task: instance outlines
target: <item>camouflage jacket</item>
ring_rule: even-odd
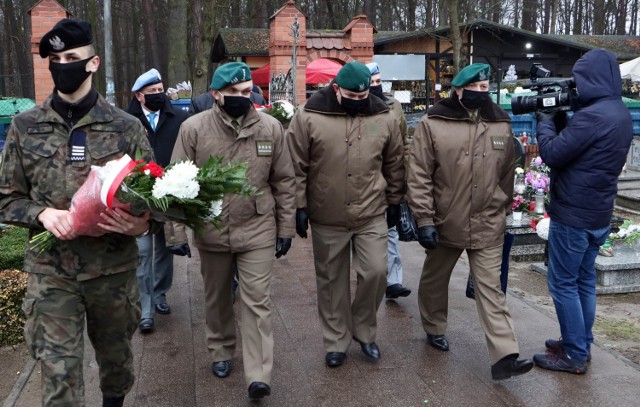
[[[50,96],[41,106],[37,106],[14,117],[8,133],[0,164],[0,222],[29,228],[29,238],[45,230],[36,217],[46,208],[69,209],[72,197],[88,176],[92,165],[100,166],[125,154],[133,157],[138,148],[146,159],[152,159],[153,155],[143,127],[138,119],[110,105],[100,96],[92,109],[71,129],[52,108]],[[70,241],[57,241],[52,249],[39,255],[27,244],[24,266],[26,272],[59,276],[71,279],[84,280],[137,268],[138,262],[138,253],[135,237],[118,234],[107,234],[100,237],[90,237],[82,236]],[[71,135],[73,131],[85,132],[86,136],[85,161],[70,161]]]

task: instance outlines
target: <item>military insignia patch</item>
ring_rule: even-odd
[[[358,87],[359,91],[364,91],[366,89],[366,85],[362,83],[360,83]]]
[[[501,136],[491,136],[492,148],[494,150],[505,150],[506,144],[506,138]]]
[[[54,36],[50,38],[49,41],[53,49],[53,50],[58,51],[63,50],[65,46],[65,44],[58,36]]]
[[[71,146],[70,157],[71,161],[86,161],[85,155],[86,143],[86,133],[83,131],[73,131],[71,139]]]
[[[485,71],[483,70],[481,70],[478,74],[479,80],[487,80],[487,75]]]
[[[268,140],[256,140],[256,144],[257,154],[259,156],[272,156],[272,152],[273,148],[272,141]]]

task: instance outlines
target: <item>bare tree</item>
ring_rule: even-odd
[[[449,8],[449,13],[450,31],[451,41],[453,49],[453,59],[454,73],[458,72],[460,68],[460,57],[462,45],[460,30],[458,11],[458,4],[457,0],[447,0]]]

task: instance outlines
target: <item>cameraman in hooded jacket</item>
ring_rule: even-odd
[[[590,347],[593,340],[592,327],[595,319],[596,299],[596,284],[595,261],[599,249],[609,234],[618,177],[624,165],[633,135],[631,115],[621,99],[621,75],[615,54],[602,49],[597,49],[588,52],[577,61],[572,70],[578,93],[579,107],[568,122],[565,111],[536,112],[538,141],[541,158],[551,169],[551,198],[548,212],[551,218],[548,242],[549,249],[548,286],[555,305],[561,333],[560,340],[548,339],[545,343],[547,353],[534,355],[536,365],[545,369],[582,374],[587,371],[587,362],[591,360]]]

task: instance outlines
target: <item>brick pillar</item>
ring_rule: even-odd
[[[298,25],[299,39],[297,44],[296,71],[296,93],[295,104],[303,104],[306,100],[306,68],[307,60],[306,37],[306,20],[304,14],[296,8],[294,0],[289,0],[271,17],[270,24],[270,36],[269,45],[270,67],[270,73],[273,74],[287,73],[291,67],[291,62],[293,54],[293,38],[290,34],[292,25],[295,21],[295,17],[298,16]]]
[[[36,104],[41,104],[51,93],[54,87],[53,81],[48,68],[48,59],[39,57],[39,43],[42,37],[60,20],[69,17],[70,13],[55,0],[42,0],[29,10],[32,30],[31,37],[31,49],[34,71],[35,97]]]
[[[373,61],[374,47],[373,35],[376,30],[374,26],[367,19],[366,15],[362,14],[355,17],[352,20],[343,30],[345,33],[345,41],[351,44],[351,57],[355,60],[366,64]]]

